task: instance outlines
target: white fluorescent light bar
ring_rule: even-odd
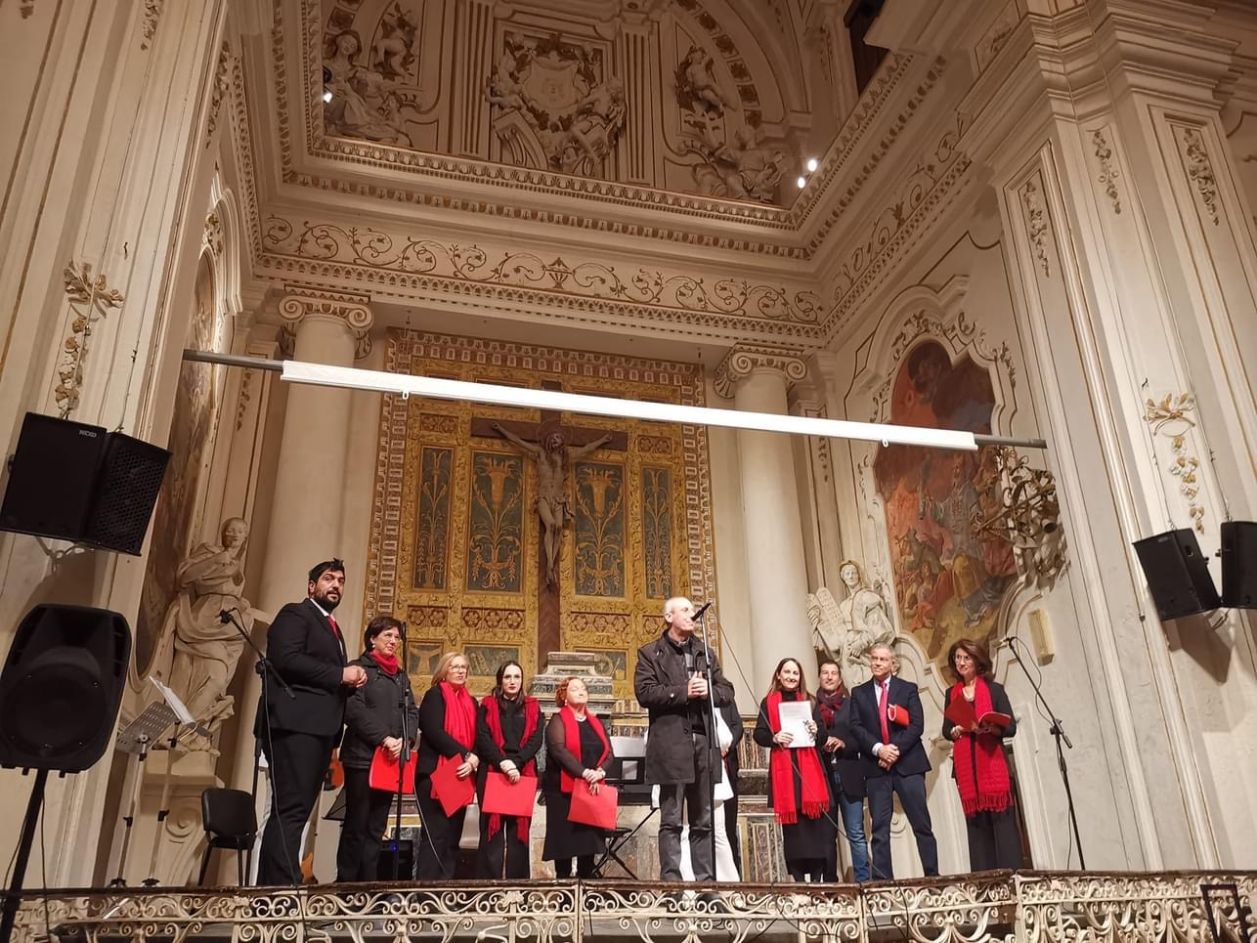
[[[282,378],[289,382],[354,389],[436,399],[474,402],[489,405],[535,408],[603,416],[868,441],[946,449],[976,451],[979,445],[971,432],[751,412],[620,399],[539,389],[520,388],[286,360],[282,365]]]

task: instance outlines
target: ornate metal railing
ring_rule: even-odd
[[[145,889],[114,891],[53,891],[27,896],[18,914],[17,939],[25,943],[52,940],[93,942],[120,940],[160,943],[202,940],[260,943],[314,940],[474,941],[478,943],[555,942],[591,940],[685,941],[873,943],[1143,943],[1257,943],[1251,909],[1257,887],[1257,873],[1067,873],[1029,872],[988,874],[869,885],[690,885],[601,882],[472,883],[422,888],[401,885],[325,886],[300,889]]]

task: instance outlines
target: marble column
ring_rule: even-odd
[[[262,573],[254,605],[272,616],[285,604],[305,596],[308,569],[315,563],[341,554],[341,525],[347,451],[351,422],[352,391],[294,384],[288,388]],[[280,300],[279,311],[284,323],[280,347],[295,360],[348,367],[369,352],[373,317],[366,296],[304,288],[293,290]],[[249,735],[256,713],[259,682],[250,671],[238,704],[239,732],[233,776],[235,786],[247,788],[253,765],[253,738]],[[365,560],[346,560],[350,592],[360,591],[365,571]]]
[[[773,667],[786,654],[797,658],[809,671],[812,648],[810,626],[806,615],[807,575],[797,482],[794,468],[792,443],[787,435],[740,429],[737,434],[747,560],[749,612],[753,666],[751,682],[759,692],[767,687]],[[740,345],[732,349],[717,369],[714,386],[719,394],[733,400],[737,410],[787,415],[788,384],[805,378],[805,363],[790,351]]]

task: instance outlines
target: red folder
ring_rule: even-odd
[[[521,776],[518,782],[513,785],[505,774],[491,770],[487,775],[484,796],[481,806],[483,813],[525,817],[532,817],[536,797],[537,783],[536,777],[528,776]]]
[[[988,724],[1002,728],[1006,727],[1011,723],[1012,719],[1010,715],[994,711],[988,711],[978,718],[973,704],[962,697],[957,697],[950,703],[945,711],[945,716],[953,725],[962,727],[968,732],[983,724]]]
[[[602,783],[597,794],[590,793],[589,785],[583,779],[574,784],[568,818],[570,822],[589,825],[606,830],[613,830],[617,825],[618,791],[615,787]]]
[[[457,768],[463,764],[460,757],[440,759],[431,777],[432,787],[432,796],[438,800],[446,816],[451,816],[457,811],[471,804],[474,798],[474,777],[470,775],[463,779],[457,778]]]
[[[910,718],[907,709],[899,705],[891,704],[887,706],[887,716],[888,722],[900,726],[906,726],[909,722]]]
[[[392,756],[388,750],[381,746],[376,748],[369,771],[369,785],[371,789],[394,793],[399,791],[399,772],[401,777],[400,784],[403,790],[409,792],[413,787],[415,768],[417,761],[417,751],[411,750],[403,772],[400,768],[399,759]]]

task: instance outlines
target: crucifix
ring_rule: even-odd
[[[569,499],[569,475],[572,465],[600,448],[621,451],[627,450],[627,432],[608,433],[587,427],[563,425],[561,412],[542,409],[539,423],[472,418],[471,436],[505,438],[536,463],[538,492],[535,506],[541,522],[541,545],[538,559],[538,659],[561,648],[558,565],[565,523],[573,516]],[[547,389],[562,389],[557,382],[547,381],[541,385]]]

